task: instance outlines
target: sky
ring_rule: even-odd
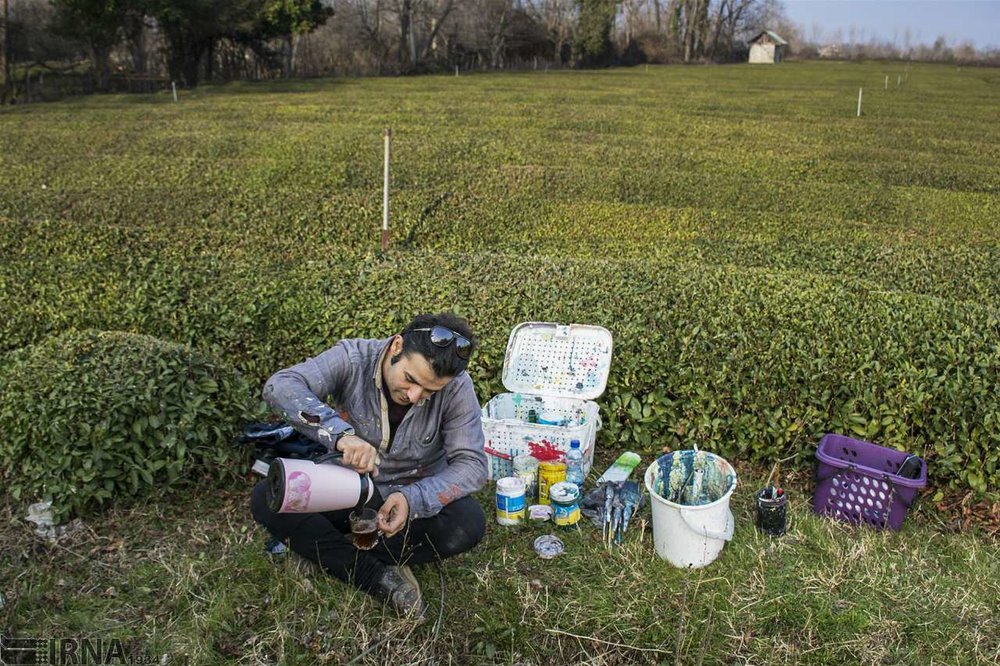
[[[948,46],[956,46],[968,40],[978,49],[1000,48],[1000,0],[783,0],[787,16],[802,28],[804,38],[822,43],[837,41],[852,42],[867,42],[873,39],[892,42],[901,47],[906,47],[906,35],[909,28],[910,45],[931,44],[941,35],[945,38]]]

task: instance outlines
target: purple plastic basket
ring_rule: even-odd
[[[902,477],[896,474],[908,453],[835,434],[827,434],[822,439],[815,455],[818,461],[816,476],[817,484],[813,502],[813,512],[853,523],[865,523],[879,529],[887,527],[897,531],[901,528],[908,509],[913,503],[919,490],[926,486],[926,463],[922,459],[919,478],[914,479]]]

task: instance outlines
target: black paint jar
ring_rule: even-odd
[[[757,504],[756,515],[756,525],[760,531],[771,536],[781,536],[786,532],[787,524],[787,518],[786,514],[788,495],[783,492],[774,496],[778,491],[772,487],[760,489],[756,495]]]

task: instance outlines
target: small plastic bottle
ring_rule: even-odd
[[[565,454],[566,468],[566,481],[576,484],[578,488],[582,489],[584,483],[583,458],[579,440],[573,439],[570,443],[570,450]]]

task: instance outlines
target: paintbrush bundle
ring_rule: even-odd
[[[581,505],[581,513],[592,521],[595,526],[601,527],[604,539],[608,544],[612,541],[621,542],[631,520],[643,506],[645,496],[639,483],[635,481],[604,482],[588,493],[584,498]]]
[[[731,486],[734,480],[728,465],[714,454],[700,451],[684,450],[667,454],[658,460],[659,469],[653,488],[658,495],[676,504],[694,506],[712,503],[724,496]]]

